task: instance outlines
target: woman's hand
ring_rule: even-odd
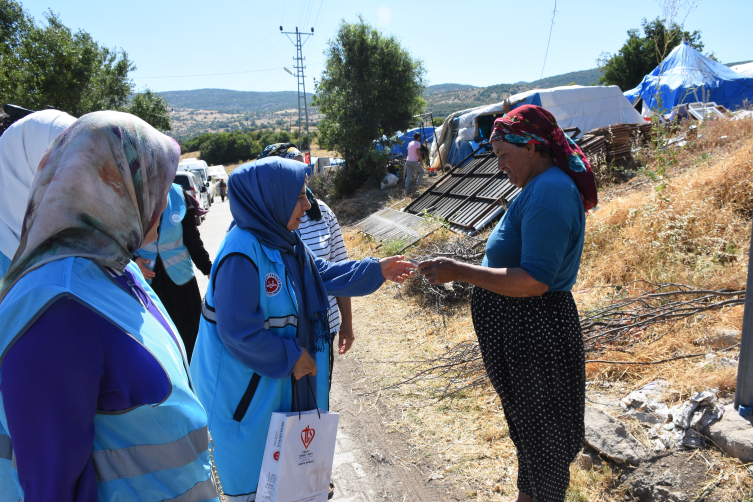
[[[341,355],[346,353],[351,347],[355,339],[354,333],[352,327],[348,328],[341,327],[339,334],[338,343],[338,351]]]
[[[388,280],[399,283],[416,274],[413,269],[416,268],[409,262],[403,260],[405,256],[401,255],[394,256],[380,259],[379,262],[383,277]]]
[[[146,279],[153,279],[156,274],[145,265],[150,261],[142,257],[137,257],[135,261],[141,271],[143,275]]]
[[[461,263],[451,259],[445,258],[438,258],[424,261],[418,264],[418,268],[421,274],[424,275],[430,284],[440,284],[455,281],[460,279],[460,269]]]
[[[299,359],[294,366],[293,371],[293,375],[297,381],[306,376],[315,376],[317,372],[316,364],[309,354],[306,348],[302,348],[302,353]]]

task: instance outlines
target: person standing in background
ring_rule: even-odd
[[[180,185],[172,184],[168,198],[168,203],[161,217],[158,240],[138,250],[135,254],[135,261],[142,273],[161,300],[177,328],[185,346],[189,363],[198,332],[201,313],[201,296],[195,276],[192,261],[207,277],[211,270],[212,263],[202,241],[196,223],[196,200],[186,195]]]
[[[62,111],[54,110],[44,110],[27,115],[12,124],[0,135],[0,186],[4,190],[0,200],[0,278],[7,271],[18,247],[22,228],[23,217],[26,210],[29,191],[40,160],[48,147],[59,134],[75,122],[75,118]]]
[[[410,184],[415,170],[418,174],[416,183],[416,187],[418,187],[423,179],[424,173],[423,160],[420,153],[421,143],[420,144],[421,134],[417,132],[414,135],[414,140],[409,143],[408,148],[408,153],[406,163],[405,190],[405,195],[410,195]]]
[[[298,232],[302,240],[317,257],[332,263],[348,261],[348,255],[343,240],[339,223],[334,213],[323,201],[316,199],[307,186],[307,197],[311,206],[306,212],[302,219]],[[330,295],[328,316],[331,336],[338,334],[338,352],[344,355],[350,348],[354,340],[354,335],[352,323],[351,297],[335,297]],[[334,362],[334,344],[330,344],[330,387],[331,389],[332,370]]]
[[[222,202],[224,202],[226,196],[227,190],[227,184],[224,179],[220,179],[220,181],[218,187]]]

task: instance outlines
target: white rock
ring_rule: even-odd
[[[708,434],[710,439],[726,453],[731,456],[737,458],[744,463],[748,463],[753,462],[753,427],[750,421],[741,417],[736,411],[732,410],[724,414],[723,418],[719,421],[710,425]]]
[[[592,447],[610,458],[618,464],[628,463],[636,466],[646,454],[645,449],[637,439],[631,435],[623,423],[600,409],[586,405],[585,415],[586,442]]]
[[[717,402],[717,396],[715,392],[708,390],[707,391],[699,392],[690,398],[690,402],[695,403],[699,406],[710,405],[715,405]]]

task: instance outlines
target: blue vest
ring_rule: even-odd
[[[209,425],[216,447],[214,457],[225,494],[236,496],[238,501],[252,500],[257,488],[268,429],[272,412],[290,412],[292,408],[292,382],[290,378],[276,379],[259,375],[235,358],[222,343],[217,330],[213,296],[215,273],[225,257],[236,252],[245,255],[255,264],[259,274],[260,291],[259,302],[265,318],[265,328],[284,339],[297,337],[298,305],[279,251],[263,246],[251,232],[235,226],[227,234],[214,261],[203,306],[199,332],[192,357],[191,370],[197,396],[207,411]],[[317,403],[320,409],[328,409],[329,351],[316,353],[317,375]]]
[[[191,389],[191,383],[186,372],[187,363],[182,342],[173,338],[140,302],[127,293],[95,262],[82,258],[64,258],[46,264],[24,275],[12,288],[0,304],[0,325],[4,328],[0,333],[0,366],[7,352],[23,334],[30,321],[58,298],[73,298],[107,318],[146,348],[163,367],[170,382],[170,393],[163,402],[152,405],[145,405],[114,413],[97,413],[94,419],[94,439],[91,457],[97,476],[98,497],[100,501],[140,500],[156,502],[166,500],[197,501],[218,500],[211,476],[206,413]],[[163,306],[150,287],[144,287],[169,323]],[[0,449],[11,447],[12,458],[12,436],[0,436]],[[0,399],[0,426],[8,431],[7,419]],[[144,280],[136,265],[132,263],[127,267],[142,284]],[[12,472],[18,486],[17,472]],[[172,331],[177,335],[177,329],[171,324]]]
[[[153,271],[158,254],[171,280],[177,285],[182,285],[188,282],[194,275],[193,267],[188,250],[183,242],[183,236],[182,221],[186,214],[187,209],[181,185],[172,184],[168,197],[168,202],[161,219],[159,237],[157,241],[141,248],[135,254],[148,260],[147,267]]]

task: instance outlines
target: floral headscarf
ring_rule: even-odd
[[[559,168],[573,180],[581,195],[584,207],[586,211],[596,206],[598,202],[597,190],[594,175],[588,160],[578,146],[563,132],[550,112],[540,106],[532,105],[523,105],[509,112],[503,117],[496,119],[490,141],[500,141],[518,144],[541,144],[546,146],[553,152],[555,161]]]
[[[22,228],[20,243],[10,268],[0,283],[0,301],[17,280],[26,273],[54,260],[74,256],[88,258],[121,272],[139,248],[148,231],[159,219],[179,162],[180,148],[174,140],[159,132],[142,120],[126,113],[106,111],[83,116],[56,138],[42,157],[32,184]]]

